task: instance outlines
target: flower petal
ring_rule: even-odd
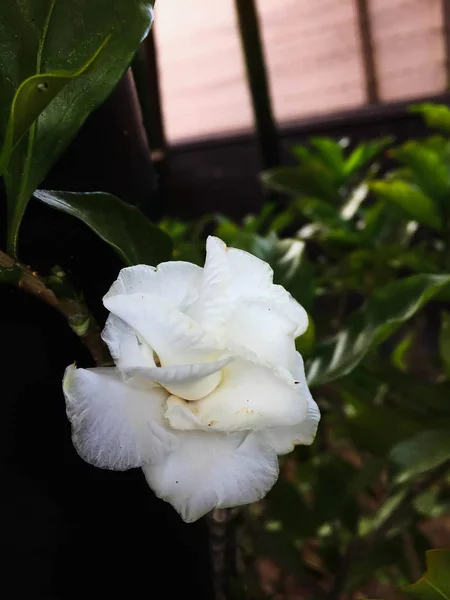
[[[118,278],[105,296],[103,300],[116,296],[138,294],[143,293],[158,297],[165,302],[168,306],[182,310],[189,305],[197,298],[202,276],[202,268],[190,263],[181,261],[173,261],[159,264],[157,268],[145,265],[138,265],[121,269]]]
[[[144,466],[143,470],[147,480],[157,496],[172,504],[186,522],[193,522],[215,508],[226,508],[254,502],[264,497],[278,477],[278,460],[275,452],[262,437],[252,433],[247,435],[240,433],[228,435],[205,432],[192,432],[180,435],[180,446],[158,463]]]
[[[157,353],[162,366],[168,366],[177,364],[190,364],[215,361],[224,357],[224,353],[215,349],[217,345],[215,339],[203,330],[196,322],[186,315],[172,308],[159,298],[143,293],[142,294],[120,295],[105,297],[104,302],[105,307],[124,321]]]
[[[311,394],[307,385],[303,359],[298,352],[294,375],[298,385],[307,399],[308,407],[305,419],[300,423],[294,426],[269,428],[265,430],[266,437],[272,445],[278,454],[285,454],[291,452],[296,445],[310,445],[314,440],[320,418],[320,411]]]
[[[189,308],[187,312],[205,331],[211,332],[218,336],[223,333],[230,310],[230,301],[228,295],[228,290],[230,282],[230,270],[227,258],[227,246],[218,238],[209,235],[206,245],[206,256],[201,285],[198,298]]]
[[[168,396],[167,392],[161,388],[155,388],[144,391],[132,387],[123,382],[115,368],[79,369],[71,366],[66,369],[63,384],[68,417],[72,424],[73,442],[80,456],[89,463],[101,468],[124,470],[139,466],[153,460],[161,460],[166,453],[177,445],[177,437],[164,426],[163,407]]]
[[[139,339],[134,330],[126,323],[114,314],[110,314],[101,335],[108,347],[116,365],[122,371],[132,368],[141,367],[154,367],[155,363],[152,350],[144,341]]]
[[[282,286],[273,284],[273,270],[267,263],[242,250],[230,248],[227,255],[232,277],[230,287],[230,296],[232,301],[264,298],[272,304],[273,308],[293,321],[297,326],[294,332],[294,338],[305,332],[308,326],[308,318],[305,310]]]
[[[150,368],[140,367],[128,369],[127,374],[131,376],[139,376],[159,383],[165,387],[170,392],[187,400],[198,400],[211,393],[221,381],[222,376],[220,372],[223,367],[230,363],[233,358],[226,358],[221,360],[207,363],[203,363]]]
[[[237,354],[243,349],[252,353],[259,364],[275,367],[280,366],[292,372],[295,366],[297,352],[295,348],[294,336],[298,323],[293,322],[287,315],[275,309],[273,303],[265,299],[240,301],[235,304],[227,322],[225,344],[228,348]],[[241,353],[245,357],[249,356],[247,352]]]
[[[279,455],[288,453],[292,451],[296,445],[310,445],[314,440],[317,430],[318,424],[320,420],[320,412],[318,407],[314,400],[310,397],[307,414],[303,422],[297,425],[286,427],[269,428],[264,431],[266,438]]]
[[[196,415],[204,427],[209,427],[213,430],[231,432],[272,427],[294,425],[302,422],[306,416],[308,407],[308,399],[302,387],[296,384],[286,371],[269,369],[243,360],[236,360],[224,368],[222,382],[211,394],[200,400],[186,403],[186,407]],[[172,428],[197,430],[195,423],[188,424],[184,418],[182,423],[171,420],[170,411],[165,414]]]

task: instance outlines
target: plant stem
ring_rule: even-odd
[[[69,325],[89,351],[97,366],[105,366],[114,364],[107,347],[100,337],[100,329],[85,303],[81,298],[73,296],[59,297],[45,282],[38,274],[15,260],[0,250],[0,267],[7,269],[9,274],[8,281],[13,281],[16,286],[27,293],[38,298],[56,310],[65,317]],[[66,276],[62,271],[58,274]]]

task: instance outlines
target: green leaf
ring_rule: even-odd
[[[337,142],[330,138],[316,137],[310,138],[310,144],[316,149],[317,153],[322,161],[334,174],[338,178],[342,177],[344,169],[344,155],[342,146]]]
[[[76,217],[90,227],[96,234],[113,248],[127,266],[139,264],[155,265],[171,258],[172,241],[163,231],[153,224],[136,208],[129,205],[116,197],[102,192],[86,193],[79,193],[59,191],[40,190],[35,192],[34,196],[42,202],[56,209]]]
[[[275,235],[270,235],[265,238],[266,244],[263,248],[265,252],[259,252],[256,255],[269,263],[274,272],[274,283],[281,285],[287,289],[295,299],[303,305],[307,310],[311,309],[314,296],[313,269],[306,255],[305,248],[305,244],[303,241],[290,238],[279,240]]]
[[[140,42],[148,32],[153,19],[152,1],[147,0],[79,0],[11,0],[0,3],[0,33],[1,47],[0,76],[0,137],[6,140],[11,107],[19,87],[28,79],[38,75],[73,73],[89,62],[109,36],[109,40],[84,74],[69,81],[46,107],[19,142],[10,159],[5,180],[8,204],[8,248],[10,254],[16,255],[18,231],[23,214],[30,197],[78,131],[90,113],[102,103],[113,89],[128,66]]]
[[[406,215],[416,220],[420,223],[440,231],[442,230],[442,222],[439,210],[433,200],[423,193],[419,188],[405,181],[398,180],[372,182],[369,186],[374,193],[378,200],[394,203],[404,211]]]
[[[367,166],[372,160],[392,143],[393,139],[392,137],[386,137],[379,140],[375,140],[363,143],[357,146],[346,160],[344,171],[346,177],[349,177],[359,170]]]
[[[426,557],[427,571],[416,583],[402,587],[401,591],[407,595],[420,600],[450,600],[450,550],[427,550]]]
[[[438,129],[447,133],[450,133],[450,109],[447,105],[427,103],[411,106],[409,110],[414,113],[418,113],[422,115],[427,125],[431,128]]]
[[[316,339],[316,330],[314,322],[311,316],[308,313],[308,327],[305,333],[303,333],[300,337],[296,338],[295,342],[296,350],[305,358],[309,357],[312,354]]]
[[[82,67],[72,72],[51,72],[41,75],[35,75],[22,82],[14,97],[11,109],[3,147],[0,157],[0,177],[5,173],[13,150],[38,117],[63,88],[72,80],[89,72],[103,48],[109,40],[109,36]]]
[[[440,354],[445,372],[448,378],[450,375],[450,313],[443,311],[441,315],[441,328],[440,332],[439,341]]]
[[[395,282],[375,291],[370,299],[354,316],[350,318],[347,325],[338,334],[318,345],[315,350],[314,355],[308,362],[307,367],[308,380],[311,385],[322,384],[347,374],[361,361],[370,349],[379,344],[392,334],[399,326],[410,318],[444,286],[450,282],[450,275],[415,275]]]
[[[415,339],[415,334],[413,331],[405,335],[401,340],[395,347],[392,353],[391,359],[393,364],[398,370],[402,371],[406,371],[408,367],[408,354],[412,346]]]
[[[0,284],[13,285],[18,285],[21,277],[21,272],[20,268],[16,267],[0,267]]]
[[[268,188],[294,197],[298,197],[306,195],[311,196],[336,204],[339,200],[338,185],[331,171],[316,159],[298,167],[282,167],[273,169],[262,173],[261,178],[263,184]]]
[[[374,397],[370,403],[361,401],[357,397],[350,401],[347,395],[347,408],[345,416],[336,415],[333,420],[334,432],[337,438],[345,440],[350,440],[359,451],[364,450],[369,452],[378,457],[386,457],[393,446],[401,440],[407,439],[421,430],[422,424],[418,418],[415,419],[401,411],[385,406],[378,406],[373,403]]]
[[[279,522],[282,528],[290,538],[306,538],[314,535],[315,531],[314,526],[311,520],[311,513],[301,493],[297,490],[295,485],[282,478],[281,477],[266,497],[267,511],[267,518],[272,521]]]
[[[444,204],[448,199],[450,192],[450,173],[448,167],[439,154],[417,141],[408,141],[400,147],[391,151],[392,156],[408,167],[413,177],[416,184],[421,188],[422,192],[440,204]]]
[[[431,470],[450,460],[450,430],[444,429],[445,430],[423,431],[411,438],[400,443],[393,448],[390,455],[391,459],[401,471],[399,473],[396,478],[396,482],[400,484],[410,480]]]

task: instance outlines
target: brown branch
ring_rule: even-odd
[[[65,317],[69,325],[89,351],[97,366],[104,366],[114,364],[107,347],[100,337],[100,330],[96,322],[82,298],[73,293],[65,296],[57,294],[36,272],[16,261],[0,250],[0,266],[8,271],[8,282],[12,283],[27,293],[38,298],[56,310]],[[52,279],[64,285],[60,286],[65,290],[69,289],[67,285],[65,273],[61,270],[57,270]]]

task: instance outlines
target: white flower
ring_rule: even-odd
[[[149,484],[158,496],[171,503],[186,522],[194,521],[216,507],[223,508],[254,502],[262,498],[274,484],[278,475],[278,455],[290,452],[296,444],[311,444],[321,415],[307,387],[302,359],[295,349],[295,338],[307,329],[307,316],[303,308],[280,286],[272,284],[273,273],[269,265],[245,252],[227,247],[219,238],[209,237],[207,243],[207,258],[203,269],[187,262],[166,262],[155,268],[143,265],[123,269],[103,300],[110,314],[102,335],[115,361],[116,368],[67,369],[63,386],[76,449],[86,461],[98,467],[119,470],[141,467]]]

